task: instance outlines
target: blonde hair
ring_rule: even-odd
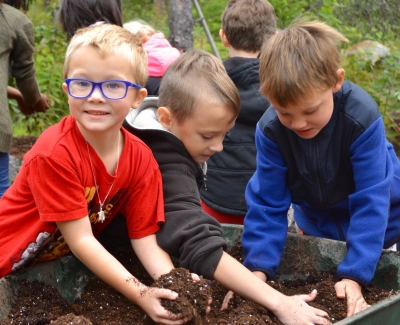
[[[125,59],[130,63],[133,75],[135,79],[133,81],[144,87],[147,80],[147,56],[141,41],[138,37],[121,27],[109,24],[103,24],[98,26],[83,28],[78,30],[73,37],[70,42],[66,52],[65,58],[63,75],[65,80],[67,76],[71,57],[78,48],[87,47],[91,46],[98,50],[101,56],[106,56],[112,54],[117,55]]]
[[[159,91],[159,99],[158,103],[160,107],[167,107],[180,124],[193,115],[198,104],[203,98],[211,101],[216,100],[225,105],[232,113],[232,121],[236,119],[239,113],[240,107],[240,97],[236,87],[228,75],[221,61],[209,53],[202,50],[196,50],[192,49],[182,54],[175,62],[170,65],[162,79]]]
[[[149,38],[156,33],[156,30],[154,29],[149,25],[143,21],[139,20],[134,20],[124,24],[123,27],[140,38],[141,38],[143,42]]]
[[[284,107],[290,104],[294,104],[300,99],[306,99],[316,90],[322,91],[333,87],[337,82],[337,72],[340,67],[340,52],[337,45],[339,41],[348,41],[343,35],[333,28],[321,22],[300,20],[296,21],[287,28],[277,33],[268,40],[262,49],[260,57],[260,92],[271,101],[275,102],[280,106]]]

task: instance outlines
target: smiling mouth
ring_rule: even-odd
[[[99,112],[87,111],[88,114],[93,115],[106,115],[109,113],[103,112]]]

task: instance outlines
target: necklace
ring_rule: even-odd
[[[96,188],[96,192],[99,200],[100,208],[99,212],[97,213],[98,217],[98,221],[103,222],[105,219],[105,213],[103,210],[104,203],[106,202],[108,196],[112,189],[117,175],[119,162],[120,141],[120,134],[119,132],[118,139],[118,144],[117,159],[117,163],[115,171],[115,176],[114,180],[109,189],[102,203],[99,193],[99,188],[97,185],[97,183],[92,162],[88,144],[86,140],[86,145],[92,172]]]

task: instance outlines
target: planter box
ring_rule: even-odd
[[[69,256],[56,260],[39,264],[23,269],[0,280],[0,324],[6,320],[11,304],[16,297],[15,293],[23,279],[41,281],[56,288],[65,299],[72,302],[83,292],[88,281],[94,277],[92,272],[73,256]],[[289,233],[280,269],[280,275],[278,280],[294,279],[295,274],[290,273],[296,263],[304,263],[304,255],[308,258],[308,262],[318,270],[328,270],[337,265],[345,255],[346,251],[345,243],[341,242],[306,236]],[[338,322],[334,325],[374,325],[378,324],[393,325],[398,325],[400,317],[400,295],[396,295],[380,302],[362,312]],[[383,251],[373,282],[376,285],[386,290],[400,290],[400,256],[398,252]],[[223,224],[224,236],[230,248],[240,241],[243,227],[241,226]]]

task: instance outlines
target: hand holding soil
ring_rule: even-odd
[[[187,321],[192,320],[191,325],[202,325],[202,317],[206,315],[206,310],[209,309],[209,304],[211,297],[211,287],[203,280],[197,281],[193,281],[192,275],[188,270],[181,268],[176,268],[169,273],[161,276],[151,287],[155,287],[169,289],[179,294],[175,300],[170,300],[162,299],[161,304],[163,307],[171,313],[184,317]],[[149,325],[154,323],[150,322]]]

